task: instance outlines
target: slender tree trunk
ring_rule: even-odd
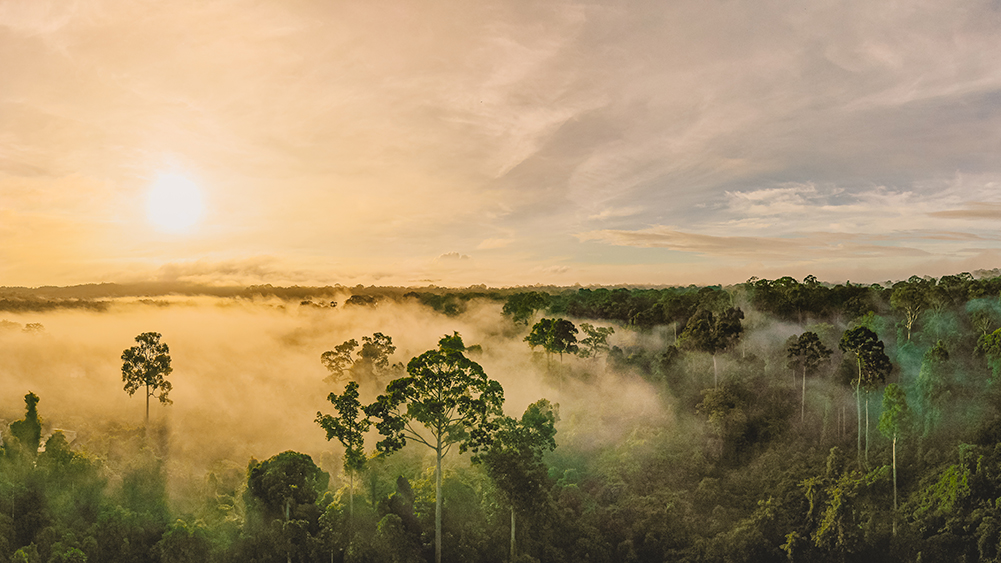
[[[146,388],[146,405],[145,424],[148,429],[149,417],[149,401],[150,393],[149,386],[147,383]]]
[[[861,397],[860,393],[861,389],[861,381],[862,377],[861,372],[861,360],[860,356],[857,356],[859,374],[855,390],[857,402],[857,415],[858,421],[857,444],[857,458],[860,470],[862,466],[862,438],[861,405]]]
[[[801,413],[801,423],[805,422],[805,407],[806,385],[806,376],[807,376],[805,367],[804,366],[803,379],[802,390]]]
[[[718,370],[716,356],[715,354],[712,354],[713,367],[714,371],[714,387],[718,389]]]
[[[287,530],[288,524],[290,517],[290,506],[291,498],[286,498],[285,515],[285,525],[283,531],[287,536]],[[290,546],[287,550],[287,563],[291,563],[291,551]]]
[[[866,394],[865,407],[865,460],[867,467],[869,462],[868,456],[869,446],[869,407],[868,409],[869,401],[869,393],[867,390]]]
[[[353,526],[353,482],[354,472],[349,470],[349,520]]]
[[[896,536],[896,529],[898,505],[897,492],[897,481],[896,458],[896,446],[897,436],[895,431],[894,433],[892,443],[892,458],[893,474],[894,496],[894,511],[892,529],[893,536]]]
[[[856,386],[857,412],[858,423],[857,442],[857,458],[860,469],[862,466],[862,422],[861,415],[862,411],[861,404],[860,386]]]
[[[437,442],[436,453],[436,494],[435,517],[435,563],[441,563],[442,545],[441,547],[442,535],[441,515],[442,509],[442,471],[441,467],[442,451],[442,445],[440,437]]]
[[[510,559],[511,563],[514,563],[516,556],[516,538],[515,533],[516,527],[515,512],[515,508],[512,503],[511,510],[511,526],[510,549]]]

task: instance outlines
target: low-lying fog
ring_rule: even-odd
[[[502,316],[499,303],[473,302],[465,314],[450,318],[421,305],[384,302],[375,307],[319,307],[273,300],[183,297],[143,302],[132,299],[117,301],[105,312],[70,310],[26,314],[0,313],[0,318],[21,325],[41,322],[45,331],[30,333],[12,328],[0,331],[0,419],[10,421],[24,416],[23,396],[30,390],[40,396],[39,410],[49,432],[55,427],[76,432],[83,443],[113,423],[137,427],[143,424],[145,406],[142,389],[130,397],[123,389],[120,356],[140,332],[160,332],[172,359],[172,405],[163,406],[153,397],[150,404],[151,422],[169,429],[169,461],[203,469],[223,458],[243,465],[253,456],[260,460],[290,449],[310,454],[319,463],[327,456],[326,469],[337,475],[340,467],[331,467],[330,453],[340,454],[340,444],[329,442],[314,420],[317,411],[334,412],[326,395],[343,387],[324,382],[327,373],[319,356],[342,342],[381,332],[392,337],[396,350],[390,361],[406,364],[412,357],[436,346],[440,337],[458,330],[467,346],[480,344],[484,351],[470,356],[505,388],[505,413],[519,417],[527,405],[543,397],[561,404],[562,425],[574,424],[561,438],[592,441],[595,445],[615,440],[638,424],[663,423],[664,408],[649,385],[637,377],[603,372],[604,358],[596,361],[564,356],[563,362],[598,372],[586,384],[575,380],[559,382],[547,374],[546,361],[533,353],[523,339],[529,330]],[[636,335],[617,328],[609,343],[635,343],[660,337]],[[362,382],[362,402],[371,402],[379,388],[371,382]],[[559,360],[554,357],[552,372],[561,370]]]

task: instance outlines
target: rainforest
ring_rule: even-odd
[[[1001,561],[1001,272],[995,270],[867,284],[753,278],[731,286],[611,287],[220,287],[158,283],[0,289],[0,562],[488,562]]]

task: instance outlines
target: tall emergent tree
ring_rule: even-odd
[[[907,282],[896,284],[890,297],[890,303],[892,307],[901,311],[904,315],[904,322],[907,332],[907,340],[910,341],[913,327],[921,312],[928,304],[926,295],[928,290],[928,282],[916,276],[912,276]]]
[[[893,534],[896,535],[896,526],[898,506],[897,491],[896,448],[898,436],[909,431],[911,424],[911,414],[903,388],[894,383],[885,388],[883,398],[883,411],[879,420],[879,431],[892,441],[892,466],[894,493],[893,500],[894,504],[893,529]]]
[[[560,355],[561,362],[564,353],[571,354],[576,353],[579,349],[576,336],[578,331],[571,321],[560,318],[553,319],[543,318],[533,326],[530,334],[523,339],[533,348],[541,345],[548,355],[555,353]]]
[[[558,419],[556,407],[544,398],[527,407],[520,421],[509,417],[503,417],[488,449],[473,457],[474,463],[482,463],[486,468],[488,474],[497,485],[510,504],[511,514],[510,559],[513,563],[516,559],[516,512],[533,510],[544,502],[548,473],[546,466],[542,459],[545,452],[555,450],[555,423]]]
[[[857,376],[851,385],[855,388],[857,403],[858,427],[858,438],[857,453],[860,467],[862,463],[862,415],[861,392],[864,387],[866,391],[866,439],[865,458],[868,463],[868,391],[884,380],[891,370],[890,361],[884,351],[884,344],[872,330],[864,326],[860,326],[853,329],[846,330],[839,343],[839,347],[843,352],[855,354],[858,368]]]
[[[503,389],[499,383],[488,378],[480,365],[464,356],[465,347],[458,332],[440,338],[437,349],[427,351],[409,362],[407,368],[408,375],[391,381],[387,386],[385,394],[379,396],[374,403],[364,408],[366,414],[376,420],[375,425],[383,439],[377,443],[377,450],[385,452],[396,451],[406,445],[407,440],[413,440],[434,450],[436,458],[435,563],[441,562],[442,459],[457,443],[461,452],[471,448],[474,453],[489,443],[490,437],[496,426],[495,417],[500,415],[503,402]]]
[[[173,403],[167,396],[172,388],[171,383],[165,379],[172,371],[168,345],[160,342],[161,333],[145,332],[135,337],[137,345],[123,351],[121,358],[123,362],[122,373],[125,391],[131,396],[141,387],[145,387],[146,407],[146,420],[147,426],[149,419],[149,398],[155,395],[163,405]]]
[[[730,307],[717,314],[708,309],[702,309],[691,318],[679,338],[679,347],[685,349],[708,353],[712,356],[714,376],[714,387],[718,387],[719,379],[717,361],[717,354],[728,349],[737,342],[743,329],[740,321],[745,317],[740,308]]]
[[[338,412],[337,416],[328,415],[317,412],[316,421],[326,432],[327,441],[336,437],[345,448],[343,459],[343,468],[349,479],[349,513],[353,519],[353,492],[355,475],[364,468],[366,457],[364,451],[364,434],[370,427],[370,420],[366,417],[362,417],[362,408],[359,401],[358,382],[350,381],[341,395],[332,392],[328,395],[328,399],[334,406]]]
[[[805,421],[806,378],[808,373],[813,372],[823,362],[828,360],[833,352],[822,343],[818,335],[814,332],[807,331],[800,335],[797,341],[787,348],[788,357],[802,368],[803,374],[801,409],[801,421]]]

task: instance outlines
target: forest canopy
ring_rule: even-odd
[[[467,288],[295,287],[214,288],[103,284],[68,288],[0,288],[0,435],[0,561],[36,562],[325,561],[596,561],[1001,561],[1001,279],[995,271],[873,284],[826,284],[814,278],[753,279],[732,286]],[[171,344],[151,356],[171,367],[171,399],[148,411],[122,391],[121,372],[139,320]],[[83,411],[59,391],[106,383],[122,410]],[[106,330],[118,318],[133,319],[123,329]],[[206,449],[194,448],[200,433],[211,435]],[[274,380],[275,395],[257,387]]]

